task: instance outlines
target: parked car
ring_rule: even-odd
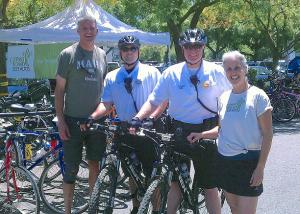
[[[108,71],[109,72],[116,69],[120,67],[119,63],[117,62],[108,62],[107,65],[108,69],[107,67]]]
[[[300,73],[300,56],[297,56],[289,62],[287,72],[289,76],[292,75],[290,76],[297,77]]]
[[[250,73],[252,69],[253,70],[257,72],[256,73],[255,79],[258,80],[263,80],[268,79],[268,76],[272,74],[272,71],[263,66],[249,66],[249,71]]]
[[[279,60],[277,66],[276,65],[275,70],[279,73],[284,73],[286,71],[287,67],[287,62],[286,64],[285,60]],[[272,70],[272,63],[274,62],[270,61],[260,61],[258,65],[265,67],[269,70]]]

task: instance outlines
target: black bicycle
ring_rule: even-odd
[[[185,213],[189,210],[196,214],[208,213],[205,203],[204,190],[191,183],[191,179],[189,173],[187,173],[187,168],[186,164],[179,164],[180,158],[187,158],[187,156],[174,150],[175,141],[173,134],[162,133],[158,133],[154,130],[150,130],[141,128],[140,131],[141,131],[140,135],[144,134],[147,137],[151,138],[159,147],[159,154],[160,160],[154,168],[156,170],[156,174],[153,179],[147,190],[141,203],[138,212],[139,214],[152,213],[153,209],[152,201],[159,201],[159,207],[156,203],[156,211],[160,213],[167,213],[167,198],[173,176],[177,176],[179,180],[179,185],[183,198],[180,208],[180,213]],[[223,192],[221,192],[221,202],[223,206],[225,198]]]
[[[105,133],[109,142],[105,153],[101,162],[101,170],[94,187],[89,203],[88,213],[94,214],[99,213],[111,214],[116,205],[116,200],[117,198],[116,193],[118,186],[120,183],[118,180],[120,168],[121,163],[123,168],[123,169],[129,173],[137,187],[137,191],[134,195],[141,200],[148,186],[148,180],[140,170],[138,165],[141,163],[136,163],[137,159],[133,159],[134,149],[123,142],[119,140],[118,141],[119,137],[128,133],[127,128],[122,127],[120,124],[114,125],[108,121],[106,125],[94,124],[91,128],[94,130],[101,131]],[[121,156],[119,149],[121,147],[126,147],[133,151],[128,157]]]

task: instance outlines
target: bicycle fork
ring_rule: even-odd
[[[109,195],[109,206],[110,210],[113,210],[114,206],[115,197],[117,186],[117,182],[118,176],[120,165],[120,160],[117,159],[115,162],[114,168],[113,166],[115,173],[114,171],[115,176],[114,176],[112,181],[110,182],[112,182],[112,186],[111,186],[112,188]]]
[[[17,199],[21,199],[21,197],[19,194],[19,189],[17,185],[15,171],[11,166],[11,158],[12,160],[11,153],[12,139],[9,139],[6,144],[6,148],[7,154],[5,160],[5,179],[7,186],[7,198],[5,199],[6,203],[8,201],[12,202],[12,199],[11,201],[9,193],[10,191],[10,187],[9,183],[10,175],[10,169],[12,173],[13,183],[14,190],[15,190],[17,194]]]

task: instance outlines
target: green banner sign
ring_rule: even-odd
[[[63,44],[59,43],[60,44],[44,44],[34,45],[34,54],[35,56],[34,60],[35,76],[36,79],[54,79],[56,74],[57,64],[57,59],[59,54],[62,50],[70,45],[68,42],[68,44],[64,43]]]

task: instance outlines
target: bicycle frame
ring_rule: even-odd
[[[288,95],[287,96],[295,98],[296,101],[295,102],[296,111],[299,113],[300,113],[300,94],[298,94],[286,91],[282,91],[280,92],[284,95]]]
[[[166,178],[169,185],[172,181],[172,175],[178,176],[180,189],[183,196],[184,201],[188,203],[189,207],[197,214],[197,202],[193,194],[193,190],[190,188],[189,183],[183,176],[182,172],[179,168],[178,159],[181,157],[187,157],[186,155],[178,152],[174,151],[174,142],[173,135],[169,134],[159,133],[154,132],[156,131],[151,131],[141,128],[142,135],[143,134],[150,138],[159,145],[159,155],[160,159],[158,164],[155,170],[159,170],[157,171],[161,173],[155,175],[156,178],[160,176]]]
[[[7,187],[7,197],[5,200],[5,202],[12,201],[10,198],[9,191],[10,193],[9,176],[9,171],[12,170],[13,186],[14,189],[17,194],[17,198],[20,199],[21,196],[19,194],[19,189],[16,182],[16,177],[15,173],[14,168],[10,167],[12,166],[12,161],[11,163],[12,157],[11,151],[12,149],[13,141],[9,136],[7,140],[6,139],[5,150],[6,151],[5,154],[4,166],[5,168],[5,179]]]
[[[21,166],[23,166],[29,171],[30,171],[40,164],[41,162],[45,160],[51,155],[56,156],[57,152],[60,165],[61,171],[62,169],[62,173],[64,176],[64,168],[63,155],[62,142],[58,139],[57,134],[57,133],[34,132],[26,131],[22,131],[11,135],[11,142],[16,145],[18,157],[19,159],[19,164],[22,163]],[[51,145],[51,149],[46,153],[34,161],[29,164],[29,162],[26,158],[26,152],[32,152],[30,151],[26,151],[26,146],[25,139],[26,135],[40,136],[45,134],[49,134],[51,138],[51,140],[56,140],[56,141],[55,145]]]
[[[138,193],[143,194],[145,193],[146,189],[147,188],[145,184],[144,179],[133,164],[131,164],[129,158],[123,158],[119,153],[118,148],[119,146],[123,146],[128,147],[133,149],[133,148],[117,140],[114,140],[115,136],[116,138],[115,133],[112,133],[106,132],[106,135],[111,137],[111,147],[109,152],[105,152],[100,165],[102,170],[104,168],[107,163],[107,160],[106,162],[108,156],[112,155],[116,158],[114,158],[114,162],[116,173],[117,174],[118,174],[121,164],[133,179],[134,183],[136,184]],[[111,193],[110,193],[113,200],[111,203],[112,207],[113,207],[115,195],[114,196],[115,192]],[[115,189],[117,188],[117,177],[116,177],[114,182],[113,182],[115,186],[112,188]]]

